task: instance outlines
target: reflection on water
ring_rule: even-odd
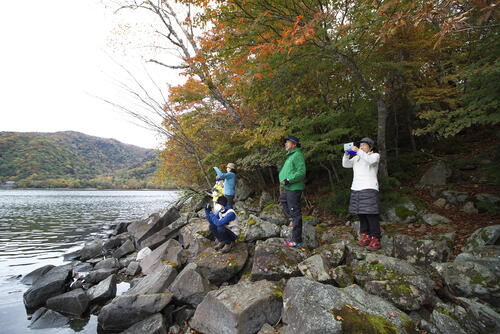
[[[150,214],[165,207],[177,197],[177,193],[169,191],[92,191],[70,190],[0,190],[0,321],[3,333],[41,333],[27,328],[28,323],[22,300],[22,294],[28,287],[19,282],[19,275],[24,275],[37,268],[47,264],[59,265],[63,263],[62,254],[80,248],[84,242],[106,235],[117,222],[132,221],[146,217]],[[43,333],[95,333],[97,320],[92,316],[89,322],[77,320],[71,322],[70,327],[43,331]]]

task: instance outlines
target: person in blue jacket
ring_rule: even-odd
[[[228,201],[228,205],[233,206],[234,204],[235,191],[236,181],[236,167],[234,163],[228,163],[226,166],[227,173],[222,173],[218,167],[214,167],[214,169],[217,174],[216,180],[224,180],[224,195]]]
[[[228,203],[226,196],[222,196],[217,199],[216,204],[214,208],[216,213],[212,213],[212,209],[208,203],[205,209],[206,218],[209,223],[209,229],[218,241],[218,244],[213,248],[216,250],[221,250],[222,253],[227,253],[233,248],[240,231],[236,213]]]

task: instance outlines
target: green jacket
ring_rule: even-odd
[[[296,148],[287,152],[287,158],[282,168],[279,173],[280,186],[284,187],[287,190],[303,190],[305,186],[305,182],[306,168],[304,156],[300,148]],[[284,179],[288,179],[289,184],[284,186],[282,183]]]

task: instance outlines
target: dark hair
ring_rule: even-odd
[[[216,203],[220,204],[225,207],[227,205],[228,201],[226,197],[225,196],[221,196],[217,199]]]
[[[230,172],[234,173],[235,175],[237,173],[236,169],[231,169],[230,167]]]

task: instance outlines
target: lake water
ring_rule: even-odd
[[[23,302],[22,295],[29,287],[20,283],[20,276],[28,273],[35,269],[48,264],[59,265],[63,263],[62,255],[79,248],[86,242],[105,235],[113,229],[114,224],[124,221],[129,222],[143,218],[166,207],[177,198],[178,193],[174,191],[118,191],[52,190],[0,190],[0,333],[18,334],[23,333],[65,334],[70,333],[96,333],[97,320],[94,315],[90,319],[72,321],[68,327],[55,329],[32,330],[28,328],[29,324]]]

